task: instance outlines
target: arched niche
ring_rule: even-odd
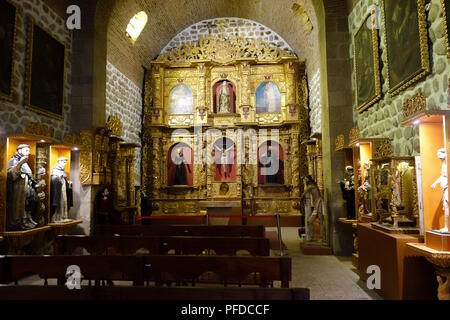
[[[258,149],[258,184],[261,185],[280,184],[284,184],[284,152],[282,146],[274,141],[270,140],[261,144]]]
[[[213,89],[213,110],[215,114],[223,114],[236,113],[236,87],[233,82],[226,80],[222,80],[224,81],[219,81],[214,84]],[[229,108],[226,107],[228,102]]]
[[[193,152],[191,147],[185,143],[180,142],[170,147],[167,159],[168,171],[168,186],[193,186],[194,166],[194,157]]]
[[[216,140],[213,146],[214,164],[214,181],[222,181],[220,182],[235,181],[236,179],[236,145],[231,139],[227,138],[221,138]]]
[[[255,93],[255,97],[256,105],[255,105],[257,113],[281,113],[281,95],[280,90],[277,85],[273,82],[269,81],[265,81],[260,84],[257,88]]]
[[[194,101],[193,94],[191,90],[188,86],[180,84],[172,88],[172,89],[169,95],[169,114],[193,114],[194,108]]]

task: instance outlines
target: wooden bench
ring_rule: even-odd
[[[250,300],[254,301],[269,300],[310,300],[310,290],[307,288],[208,288],[164,287],[154,288],[156,287],[83,287],[79,290],[70,290],[63,286],[0,286],[0,301],[15,300]]]
[[[216,255],[235,255],[242,250],[248,251],[249,254],[255,256],[270,256],[270,246],[269,239],[264,238],[240,237],[196,237],[174,236],[154,236],[150,237],[130,236],[71,236],[63,235],[57,237],[55,245],[55,255],[70,255],[76,248],[83,248],[92,255],[107,255],[109,247],[121,255],[134,255],[139,249],[145,249],[147,254],[166,254],[173,249],[175,254],[201,254],[206,251],[210,254],[212,249]]]
[[[203,236],[240,237],[256,237],[261,238],[265,237],[265,226],[212,226],[190,225],[160,225],[156,226],[142,225],[98,225],[96,228],[96,235],[112,235],[116,234],[120,235],[149,236]]]
[[[58,279],[59,285],[65,282],[67,267],[74,265],[79,266],[84,280],[95,280],[96,285],[102,280],[111,281],[115,280],[132,281],[135,286],[142,285],[146,282],[154,282],[157,287],[168,281],[173,281],[178,284],[190,282],[194,285],[202,275],[209,273],[216,276],[212,280],[221,282],[225,285],[234,283],[238,284],[245,283],[253,274],[256,281],[250,284],[266,287],[274,281],[281,281],[281,286],[288,289],[291,278],[291,259],[287,257],[249,257],[227,256],[208,256],[151,255],[147,256],[4,256],[0,257],[0,283],[16,283],[25,276],[31,274],[36,274],[47,283],[47,279]]]

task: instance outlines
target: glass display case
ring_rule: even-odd
[[[419,233],[418,225],[419,221],[416,180],[415,160],[414,157],[391,157],[380,159],[372,159],[372,175],[374,182],[374,186],[371,193],[375,210],[372,210],[374,223],[371,224],[386,231],[405,233]]]

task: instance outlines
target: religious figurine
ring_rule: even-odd
[[[441,175],[431,186],[432,189],[435,189],[438,183],[440,184],[442,190],[443,196],[442,195],[443,208],[445,216],[445,224],[444,228],[440,229],[440,232],[444,232],[448,233],[450,224],[449,208],[448,199],[448,179],[447,175],[446,152],[446,148],[442,148],[438,150],[437,155],[442,162],[441,171]]]
[[[114,208],[113,197],[109,191],[109,187],[104,187],[96,196],[95,201],[94,206],[95,204],[95,220],[96,224],[121,224],[121,219],[119,215]]]
[[[226,142],[223,142],[222,147],[222,148],[217,144],[215,144],[215,148],[214,153],[219,152],[220,154],[221,155],[216,157],[216,170],[222,178],[227,179],[231,177],[233,169],[234,161],[234,144],[230,144],[232,145],[226,149]]]
[[[345,178],[341,181],[337,181],[340,185],[340,186],[342,193],[343,199],[346,200],[347,206],[347,219],[351,220],[355,219],[355,197],[354,182],[354,178],[353,167],[351,166],[346,166],[345,170],[346,178]]]
[[[227,113],[231,113],[231,99],[230,90],[227,81],[224,81],[221,86],[221,88],[218,97],[218,113],[221,114]]]
[[[326,241],[325,224],[324,225],[325,219],[324,220],[325,213],[323,199],[319,189],[316,183],[310,175],[308,175],[303,178],[304,186],[304,191],[301,197],[301,201],[309,200],[306,204],[308,207],[306,211],[307,213],[306,219],[307,223],[306,234],[306,240],[309,241],[313,240],[314,221],[319,218],[320,228],[320,239],[317,241]],[[311,213],[311,208],[313,209]]]
[[[369,162],[365,162],[364,161],[363,166],[365,170],[364,175],[364,181],[360,187],[358,189],[358,193],[360,205],[360,214],[366,214],[371,215],[371,205],[370,200],[369,193],[371,189],[370,180],[370,164]]]
[[[269,145],[265,155],[260,158],[260,165],[261,175],[265,176],[265,184],[276,184],[280,183],[279,179],[279,175],[283,167],[283,163],[274,149],[272,145]]]
[[[33,219],[38,222],[38,224],[42,226],[45,225],[45,219],[44,215],[46,211],[45,198],[46,200],[45,188],[47,185],[45,180],[46,178],[46,170],[44,167],[45,163],[37,165],[36,174],[36,178],[37,184],[35,188],[37,197],[37,201],[35,210],[33,210],[34,214]]]
[[[33,178],[32,172],[27,162],[29,158],[30,150],[30,145],[22,144],[17,147],[16,152],[12,158],[8,163],[7,176],[7,231],[20,231],[32,229],[36,227],[37,223],[32,219],[31,214],[32,207],[34,203],[33,195],[35,195],[35,190],[36,182]]]
[[[175,166],[176,164],[174,185],[187,185],[187,181],[186,166],[187,168],[189,173],[191,173],[191,171],[190,167],[185,158],[183,154],[183,150],[184,149],[180,148],[177,150],[178,154],[174,160],[174,162]]]
[[[62,157],[57,160],[57,162],[52,171],[51,176],[50,201],[51,209],[50,207],[51,221],[58,223],[63,222],[67,222],[71,221],[68,215],[69,210],[73,205],[72,181],[67,180],[67,174],[65,171],[65,167],[67,163],[68,159],[64,157]]]

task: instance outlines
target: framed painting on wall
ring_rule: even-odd
[[[0,0],[0,98],[5,100],[12,101],[13,91],[13,60],[15,49],[15,39],[17,24],[17,7],[13,4],[6,0]]]
[[[45,115],[63,120],[64,93],[66,74],[65,70],[66,52],[66,48],[64,44],[43,28],[37,24],[30,18],[29,25],[29,36],[27,66],[26,95],[26,108]]]
[[[430,72],[430,64],[428,46],[426,13],[425,10],[425,0],[383,0],[384,23],[385,27],[388,62],[388,71],[389,93],[393,96],[404,90],[425,76]]]
[[[275,83],[268,81],[262,83],[257,87],[256,92],[256,113],[281,113],[281,95],[280,91],[278,87]]]
[[[355,80],[357,109],[360,112],[364,111],[380,99],[381,95],[380,60],[378,45],[378,32],[375,26],[376,13],[372,10],[363,21],[362,25],[357,30],[354,34],[354,38],[353,40]]]
[[[444,25],[443,24],[445,36],[447,48],[447,56],[450,60],[450,55],[449,38],[450,18],[450,0],[441,0],[442,8],[443,11]]]

